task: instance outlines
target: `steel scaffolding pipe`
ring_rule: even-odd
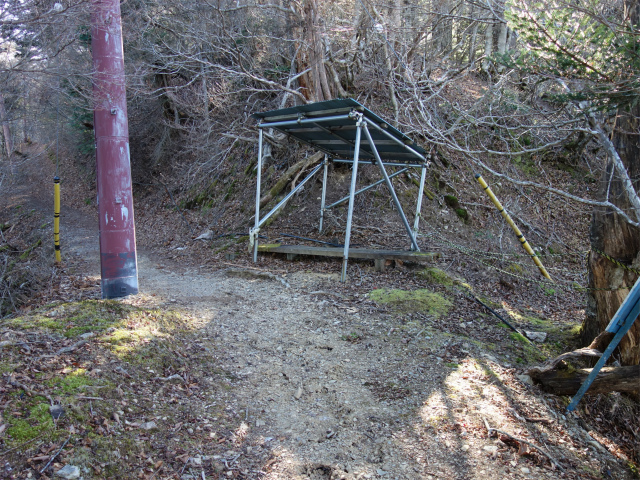
[[[94,115],[96,153],[102,298],[116,298],[138,293],[138,281],[129,142],[121,19],[120,0],[92,0],[92,35]]]
[[[310,124],[314,124],[319,120],[315,118],[300,118],[296,120],[281,121],[269,122],[265,122],[258,125],[258,127],[262,129],[266,128],[283,127],[292,127],[300,125]],[[348,114],[346,115],[340,115],[322,118],[323,121],[333,121],[350,119],[352,117]]]
[[[329,160],[327,155],[325,153],[323,164],[323,176],[322,187],[321,200],[320,213],[319,228],[319,232],[322,233],[323,229],[323,225],[325,209],[326,199],[326,191],[328,176],[328,168]]]
[[[323,164],[319,164],[288,194],[268,213],[259,221],[256,228],[260,228],[266,223],[268,219],[285,205],[290,199],[293,195],[297,194],[312,177],[322,168],[323,168]]]
[[[419,252],[420,250],[415,237],[414,233],[411,228],[404,213],[402,206],[400,203],[383,163],[378,151],[375,146],[372,138],[366,123],[363,126],[365,134],[368,139],[373,152],[384,180],[386,184],[409,237],[412,245],[412,249]]]
[[[416,151],[416,150],[405,144],[397,138],[382,128],[374,122],[369,119],[365,118],[366,123],[371,126],[377,130],[385,136],[412,154],[424,162],[427,162],[427,158]]]
[[[359,115],[356,125],[357,127],[356,133],[355,148],[352,169],[352,175],[350,187],[350,195],[348,207],[348,211],[343,254],[343,260],[341,276],[341,282],[346,282],[347,278],[347,269],[349,250],[354,204],[357,178],[357,174],[360,150],[361,142],[361,131],[366,124],[363,124],[362,115]]]
[[[426,164],[415,164],[403,162],[392,162],[384,161],[383,165],[387,166],[398,167],[402,167],[423,168]],[[334,158],[336,159],[331,160],[335,163],[353,164],[353,160],[351,159]],[[377,164],[375,158],[370,160],[360,161],[361,164],[365,164],[368,163],[373,165]]]
[[[416,214],[415,214],[413,230],[414,234],[414,238],[417,238],[418,233],[419,229],[419,221],[421,217],[421,211],[424,189],[426,178],[426,166],[423,166],[421,170],[421,177],[419,185],[418,198],[416,208]]]
[[[368,186],[356,191],[354,195],[358,195],[367,191],[385,182],[384,178]],[[350,195],[348,195],[343,198],[322,209],[324,210],[328,210],[344,203],[350,199]],[[407,171],[409,168],[404,168],[389,175],[390,179]]]

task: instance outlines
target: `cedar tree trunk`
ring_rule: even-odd
[[[604,330],[638,278],[638,274],[621,267],[592,250],[589,260],[589,286],[594,289],[590,291],[587,313],[582,330],[582,341],[588,345],[596,336]],[[640,229],[629,225],[611,210],[596,209],[593,215],[590,236],[592,249],[596,249],[609,255],[629,267],[640,270]],[[612,140],[627,170],[636,192],[640,191],[640,111],[640,105],[636,105],[624,112],[620,112],[616,122]],[[640,321],[636,320],[630,331],[623,339],[615,355],[623,365],[636,365],[640,363]],[[620,179],[614,172],[612,177],[613,166],[611,161],[604,172],[600,181],[600,193],[604,198],[611,178],[609,194],[610,201],[628,212],[631,205],[624,193]],[[635,6],[635,17],[637,23],[639,6]],[[599,345],[595,347],[601,350],[607,345]]]

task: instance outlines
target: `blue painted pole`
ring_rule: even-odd
[[[614,337],[603,354],[571,401],[567,408],[568,412],[574,411],[580,401],[595,379],[598,374],[622,339],[637,319],[640,314],[640,278],[638,280],[614,316],[606,330],[608,332],[615,333]]]

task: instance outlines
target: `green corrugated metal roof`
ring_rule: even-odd
[[[293,125],[273,125],[273,127],[338,159],[353,159],[356,134],[356,120],[352,118],[337,118],[348,114],[353,110],[362,113],[364,117],[401,142],[401,146],[372,125],[368,128],[382,161],[395,161],[415,163],[422,163],[421,159],[402,145],[406,145],[425,157],[427,152],[407,136],[358,102],[352,99],[338,99],[253,114],[253,117],[259,119],[262,127],[267,128],[277,122],[302,121]],[[361,139],[360,159],[373,161],[374,157],[364,132]]]

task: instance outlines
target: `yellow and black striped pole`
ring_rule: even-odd
[[[491,200],[503,217],[511,227],[525,250],[531,257],[543,276],[550,280],[552,279],[549,274],[529,244],[520,230],[511,218],[486,182],[484,180],[481,175],[476,174],[475,177],[483,188],[487,193]]]
[[[60,238],[60,179],[56,176],[54,179],[54,237],[55,259],[57,263],[61,263]]]

